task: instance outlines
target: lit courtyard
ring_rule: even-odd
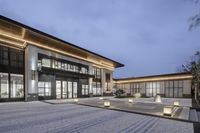
[[[180,132],[183,133],[193,133],[193,123],[178,121],[156,117],[124,112],[86,106],[66,103],[64,104],[51,104],[37,101],[35,102],[24,102],[4,103],[0,103],[0,133],[9,132],[17,133],[46,132],[83,132],[88,133],[109,132],[107,133],[115,132],[113,133],[122,132],[138,132],[169,133],[167,132],[174,133]]]

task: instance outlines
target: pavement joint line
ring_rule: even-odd
[[[140,112],[134,111],[125,110],[118,108],[108,107],[98,106],[86,104],[80,103],[70,103],[72,104],[86,106],[98,108],[110,110],[118,111],[122,111],[123,112],[136,114],[149,116],[161,118],[166,119],[179,121],[183,122],[200,124],[200,122],[187,120],[185,119],[179,119],[171,117],[163,116],[156,115],[147,113]]]

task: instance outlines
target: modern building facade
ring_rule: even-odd
[[[115,87],[113,88],[118,89],[123,89],[127,95],[134,95],[135,93],[139,93],[144,97],[153,97],[158,94],[162,96],[162,97],[175,98],[189,98],[193,97],[194,93],[194,90],[192,89],[192,85],[191,83],[192,77],[191,73],[174,73],[172,74],[168,74],[158,75],[139,77],[133,77],[129,78],[115,79],[114,81]]]
[[[82,48],[30,27],[0,15],[0,102],[5,101],[31,101],[35,100],[56,99],[79,98],[86,97],[112,95],[113,91],[117,89],[121,89],[125,90],[127,95],[133,95],[136,93],[140,93],[146,97],[152,97],[159,94],[165,97],[191,97],[193,93],[191,86],[192,75],[189,73],[181,73],[140,77],[117,79],[113,79],[113,73],[116,68],[123,67],[124,65],[108,58]]]
[[[0,16],[0,101],[14,101],[23,100],[27,101],[49,99],[59,99],[83,97],[106,95],[112,95],[113,77],[112,77],[114,69],[120,67],[124,66],[124,65],[115,61],[82,48],[35,29],[32,28],[3,16]]]

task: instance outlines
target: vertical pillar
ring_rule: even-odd
[[[106,92],[105,87],[105,76],[104,69],[101,69],[101,93],[103,97],[105,90]]]
[[[93,93],[92,88],[92,86],[93,78],[89,78],[88,82],[89,88],[89,96],[91,97]],[[89,74],[92,75],[93,75],[93,68],[91,64],[89,66]]]
[[[113,72],[111,70],[110,75],[110,88],[111,94],[113,91],[113,85],[114,87],[113,82]],[[128,88],[127,87],[127,89],[128,89]]]
[[[38,99],[38,91],[37,84],[38,84],[37,67],[38,55],[37,48],[35,46],[29,45],[28,45],[25,50],[25,101],[39,100]]]

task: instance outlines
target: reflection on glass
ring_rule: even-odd
[[[42,66],[47,67],[51,67],[51,61],[52,60],[43,58],[42,61]]]
[[[73,82],[73,98],[77,98],[77,82]]]
[[[23,75],[16,74],[12,74],[9,76],[11,76],[10,80],[11,84],[11,98],[20,98],[24,97],[23,84]]]
[[[8,78],[8,74],[6,73],[0,73],[0,98],[8,98],[9,96],[9,91]]]
[[[63,81],[62,84],[63,82],[62,86],[63,85],[62,89],[63,89],[62,93],[62,97],[65,98],[67,98],[67,81]]]
[[[72,98],[72,82],[70,81],[68,81],[68,98]]]
[[[61,81],[56,81],[56,98],[59,99],[61,98]]]

